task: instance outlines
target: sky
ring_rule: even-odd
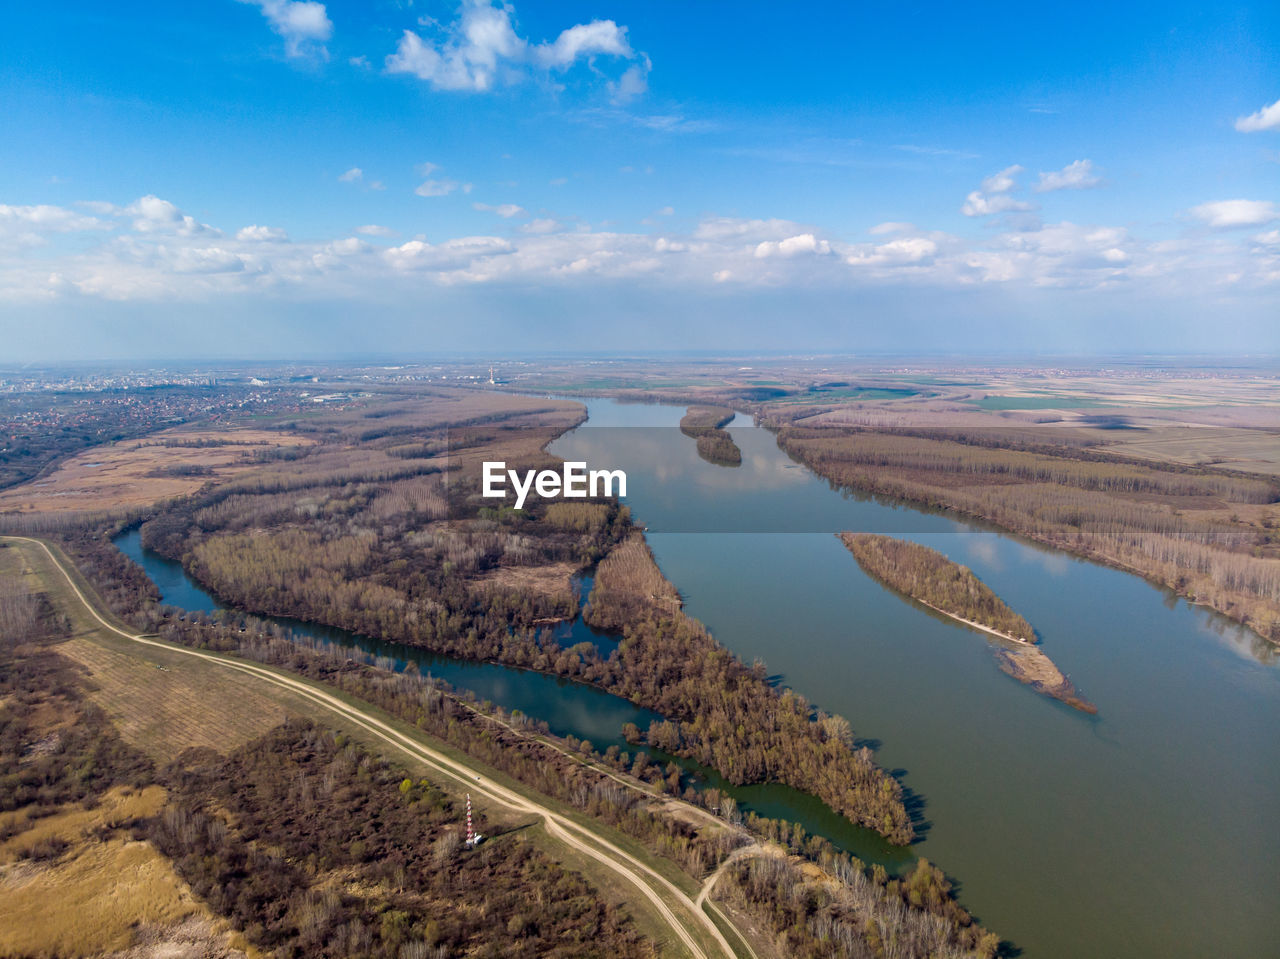
[[[175,357],[264,358],[478,351],[802,351],[1280,353],[1280,4],[961,4],[580,2],[204,0],[169,5],[123,2],[14,5],[0,47],[0,362]]]

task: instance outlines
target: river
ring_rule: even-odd
[[[910,851],[933,860],[959,881],[961,902],[1029,958],[1276,956],[1280,917],[1272,902],[1280,875],[1280,839],[1272,828],[1280,811],[1280,678],[1276,652],[1251,632],[1132,577],[973,523],[899,503],[839,492],[779,451],[772,435],[739,417],[728,428],[744,454],[741,468],[705,463],[675,427],[684,409],[592,399],[587,424],[554,442],[553,454],[628,472],[627,504],[643,524],[660,567],[686,598],[686,608],[742,659],[763,659],[771,673],[824,709],[844,715],[922,806],[922,838]],[[1044,697],[999,672],[984,636],[906,601],[867,578],[833,533],[845,529],[892,533],[932,546],[969,567],[1036,627],[1045,651],[1100,710],[1093,718]],[[370,651],[419,668],[603,747],[617,741],[622,722],[646,723],[651,715],[599,690],[505,667],[472,664],[362,639]],[[898,865],[906,858],[792,790],[764,785],[735,791],[750,809],[800,820],[867,859]],[[142,549],[135,531],[118,541],[156,580],[166,601],[192,610],[217,606],[177,565]],[[578,623],[565,627],[563,642],[608,642]],[[354,639],[342,631],[285,623],[346,644]]]

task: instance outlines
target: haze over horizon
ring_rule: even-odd
[[[1280,349],[1280,10],[1265,2],[1205,10],[1184,2],[1142,12],[1095,4],[1050,11],[1004,5],[984,13],[938,4],[908,10],[827,4],[787,15],[775,6],[450,2],[428,4],[216,0],[201,6],[28,6],[12,10],[0,74],[0,326],[6,362],[187,356],[268,357],[480,351],[717,349],[726,352],[1269,353]]]

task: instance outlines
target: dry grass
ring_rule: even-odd
[[[573,564],[562,562],[537,567],[525,566],[500,567],[488,571],[471,581],[471,586],[481,592],[494,589],[509,590],[551,596],[570,596],[572,590],[571,577],[576,568]]]
[[[170,924],[194,915],[210,916],[169,864],[149,843],[115,838],[102,842],[83,840],[51,865],[41,865],[27,862],[0,870],[0,956],[88,956],[126,948],[133,944],[135,926],[141,923]]]
[[[312,440],[290,434],[258,430],[233,430],[215,431],[169,430],[138,439],[92,448],[68,459],[48,475],[0,493],[0,512],[98,511],[143,506],[192,492],[208,481],[224,479],[254,466],[255,453],[274,447],[310,445]],[[170,445],[191,442],[225,442],[233,445],[199,447]],[[183,471],[198,471],[199,475],[174,475]]]
[[[10,865],[27,855],[29,851],[43,841],[53,839],[75,842],[86,840],[97,830],[103,828],[114,829],[132,819],[152,816],[165,804],[166,792],[161,786],[153,785],[140,790],[119,786],[109,790],[92,809],[73,804],[53,815],[29,819],[32,806],[0,814],[0,831],[22,830],[0,844],[0,864]]]
[[[286,719],[286,711],[277,701],[258,692],[252,680],[222,670],[193,668],[186,663],[163,667],[138,656],[77,637],[58,646],[58,651],[88,668],[92,685],[96,686],[90,697],[105,710],[125,740],[160,762],[168,762],[189,746],[209,747],[223,753],[268,732]]]

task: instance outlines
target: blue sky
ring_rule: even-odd
[[[1277,351],[1280,343],[1280,12],[1274,3],[1230,7],[1087,5],[1060,7],[929,5],[659,3],[315,2],[206,0],[186,5],[25,5],[10,11],[0,67],[0,330],[15,360],[172,355],[264,356],[502,348],[703,348],[832,350]]]

